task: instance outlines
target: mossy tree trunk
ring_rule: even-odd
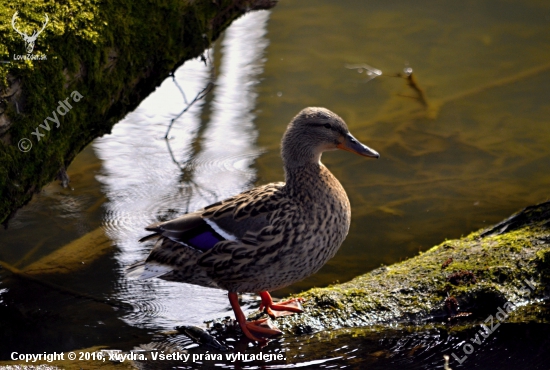
[[[56,2],[36,0],[32,1],[14,1],[0,6],[0,116],[0,222],[4,222],[12,212],[30,200],[33,194],[67,167],[78,153],[95,138],[109,132],[115,123],[132,110],[168,76],[187,60],[200,56],[232,21],[248,11],[273,7],[278,0],[165,0],[149,1],[113,0],[101,1],[89,0]],[[17,55],[27,55],[24,38],[12,28],[12,21],[17,10],[16,27],[21,32],[30,35],[41,28],[47,14],[49,21],[43,32],[37,37],[31,57],[42,60],[23,60]]]
[[[481,322],[503,310],[517,322],[544,320],[528,309],[532,305],[544,305],[550,297],[548,283],[550,279],[550,201],[525,209],[491,228],[479,231],[457,240],[448,240],[409,260],[389,266],[384,266],[356,278],[347,283],[321,288],[312,289],[299,295],[304,298],[304,313],[278,319],[278,326],[297,333],[315,332],[320,330],[359,326],[371,326],[392,327],[399,323],[406,325],[410,324],[442,322],[451,323]],[[534,311],[541,312],[542,308],[538,307]]]

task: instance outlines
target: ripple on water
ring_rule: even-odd
[[[198,156],[191,161],[191,167],[196,171],[202,173],[208,173],[213,170],[220,171],[236,172],[239,174],[249,177],[255,177],[255,170],[251,169],[252,162],[262,153],[258,150],[231,154],[209,155],[207,156]]]
[[[146,257],[152,246],[151,242],[139,244],[138,240],[147,234],[143,227],[157,221],[170,219],[236,194],[250,187],[255,178],[254,161],[260,153],[255,144],[256,132],[251,112],[256,96],[251,88],[261,70],[258,66],[262,59],[265,42],[259,44],[253,41],[252,36],[263,41],[268,12],[257,12],[234,23],[244,37],[231,37],[231,32],[226,33],[219,76],[216,80],[211,100],[199,102],[174,122],[169,136],[175,139],[163,140],[170,120],[183,109],[181,95],[172,81],[166,81],[135,110],[113,128],[112,134],[96,141],[97,156],[103,160],[102,174],[96,178],[103,184],[107,201],[104,222],[107,232],[116,243],[119,250],[116,258],[123,270],[129,265]],[[117,285],[117,298],[133,306],[134,310],[122,318],[131,325],[166,330],[182,325],[203,325],[204,320],[229,314],[230,310],[226,293],[222,291],[156,279],[149,281],[127,281],[123,271]],[[177,73],[185,77],[179,81],[187,97],[195,96],[211,78],[210,68],[191,62],[179,68]],[[254,53],[243,53],[243,48],[229,48],[229,40],[247,49],[254,48]],[[202,103],[209,106],[203,111]]]
[[[159,283],[155,281],[129,281],[126,279],[121,279],[115,287],[118,293],[118,297],[121,301],[131,305],[133,310],[125,314],[124,319],[138,327],[150,328],[151,327],[158,328],[159,320],[164,322],[163,317],[167,309],[160,298],[167,297],[169,292],[165,289],[159,289],[156,285]]]
[[[230,311],[227,295],[222,290],[205,288],[187,284],[163,281],[159,279],[145,280],[129,280],[122,278],[117,285],[117,297],[124,302],[134,307],[133,311],[124,315],[123,320],[134,326],[165,330],[171,330],[178,326],[185,325],[191,325],[204,326],[205,320],[216,317],[228,315]]]
[[[469,336],[480,328],[455,331],[450,327],[435,328],[420,327],[415,331],[410,327],[406,330],[392,330],[370,327],[342,329],[297,336],[289,334],[269,342],[266,347],[250,346],[239,334],[231,333],[229,328],[225,336],[216,336],[220,343],[228,348],[215,350],[210,345],[198,344],[193,345],[182,332],[160,333],[156,335],[151,343],[143,344],[137,347],[141,350],[163,350],[167,353],[181,351],[196,358],[207,353],[221,355],[222,360],[177,362],[150,361],[138,363],[139,367],[144,369],[171,368],[179,368],[183,365],[192,368],[290,369],[294,368],[319,369],[349,368],[354,369],[409,369],[443,369],[445,361],[443,355],[450,355],[450,369],[471,368],[509,370],[519,368],[545,370],[549,361],[547,327],[531,325],[504,324],[490,340],[472,344],[473,352],[466,357],[462,349],[465,343],[470,343]],[[234,361],[229,357],[239,353],[248,355],[267,354],[283,354],[286,360],[264,361],[253,360],[245,361]],[[525,334],[531,341],[518,341]],[[508,354],[502,357],[503,350]],[[457,358],[465,363],[460,364]]]
[[[148,143],[146,155],[133,153],[134,145],[126,143],[119,137],[115,146],[107,145],[109,150],[102,153],[105,163],[104,172],[96,178],[105,185],[108,201],[104,217],[104,225],[109,236],[115,240],[120,251],[117,257],[124,270],[129,265],[146,258],[153,244],[149,242],[139,244],[139,239],[149,233],[143,228],[154,222],[171,219],[240,192],[248,187],[255,177],[251,164],[260,151],[240,148],[241,152],[228,152],[214,146],[185,161],[175,159],[172,153],[190,155],[188,148],[170,149],[160,140]],[[180,325],[203,325],[203,321],[230,311],[226,295],[223,291],[155,279],[148,281],[126,280],[123,270],[117,288],[117,298],[133,306],[133,311],[124,315],[123,319],[130,324],[140,327],[168,330]],[[134,155],[137,159],[129,161]]]
[[[259,153],[256,151],[220,157],[199,157],[189,162],[182,168],[179,179],[171,179],[167,181],[168,185],[162,183],[162,178],[151,176],[141,181],[132,181],[131,185],[110,199],[109,205],[104,217],[104,223],[109,232],[115,235],[122,233],[127,234],[132,234],[136,241],[141,236],[145,235],[143,228],[149,224],[161,220],[167,220],[198,209],[226,197],[243,191],[242,182],[245,177],[250,184],[255,178],[255,172],[249,167]],[[241,184],[228,188],[223,185],[229,183],[229,177],[236,177],[240,179]]]

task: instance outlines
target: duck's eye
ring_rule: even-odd
[[[328,129],[331,129],[332,127],[329,123],[325,123],[327,124],[324,124],[324,127]]]

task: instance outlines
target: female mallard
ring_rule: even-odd
[[[230,303],[243,333],[252,340],[266,342],[251,333],[268,336],[282,333],[274,327],[266,327],[265,319],[248,323],[238,303],[237,292],[258,292],[262,300],[261,308],[272,316],[278,316],[272,311],[301,312],[299,301],[293,300],[274,304],[268,291],[278,289],[299,281],[319,270],[335,254],[347,235],[350,224],[350,205],[345,191],[339,182],[320,161],[323,151],[342,149],[367,157],[378,158],[379,154],[356,140],[350,133],[344,121],[334,113],[324,108],[310,108],[303,109],[291,122],[283,136],[281,148],[286,182],[272,183],[252,189],[173,220],[149,225],[146,229],[155,233],[141,240],[159,237],[147,260],[130,267],[132,275],[142,279],[154,277],[227,290]]]

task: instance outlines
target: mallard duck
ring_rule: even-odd
[[[351,215],[350,203],[343,187],[330,171],[321,163],[321,154],[326,151],[341,149],[372,158],[378,158],[379,154],[354,138],[349,131],[345,122],[336,114],[325,108],[310,107],[299,112],[289,124],[282,140],[281,149],[286,181],[263,185],[169,221],[154,223],[144,229],[155,232],[140,241],[159,238],[147,259],[130,267],[131,274],[142,279],[157,277],[162,279],[227,290],[230,303],[242,332],[251,340],[266,343],[265,337],[281,334],[278,329],[264,320],[247,321],[239,305],[237,293],[246,292],[258,293],[262,301],[260,308],[272,316],[302,311],[299,298],[275,304],[268,291],[276,290],[297,282],[318,271],[337,251],[348,233]]]

